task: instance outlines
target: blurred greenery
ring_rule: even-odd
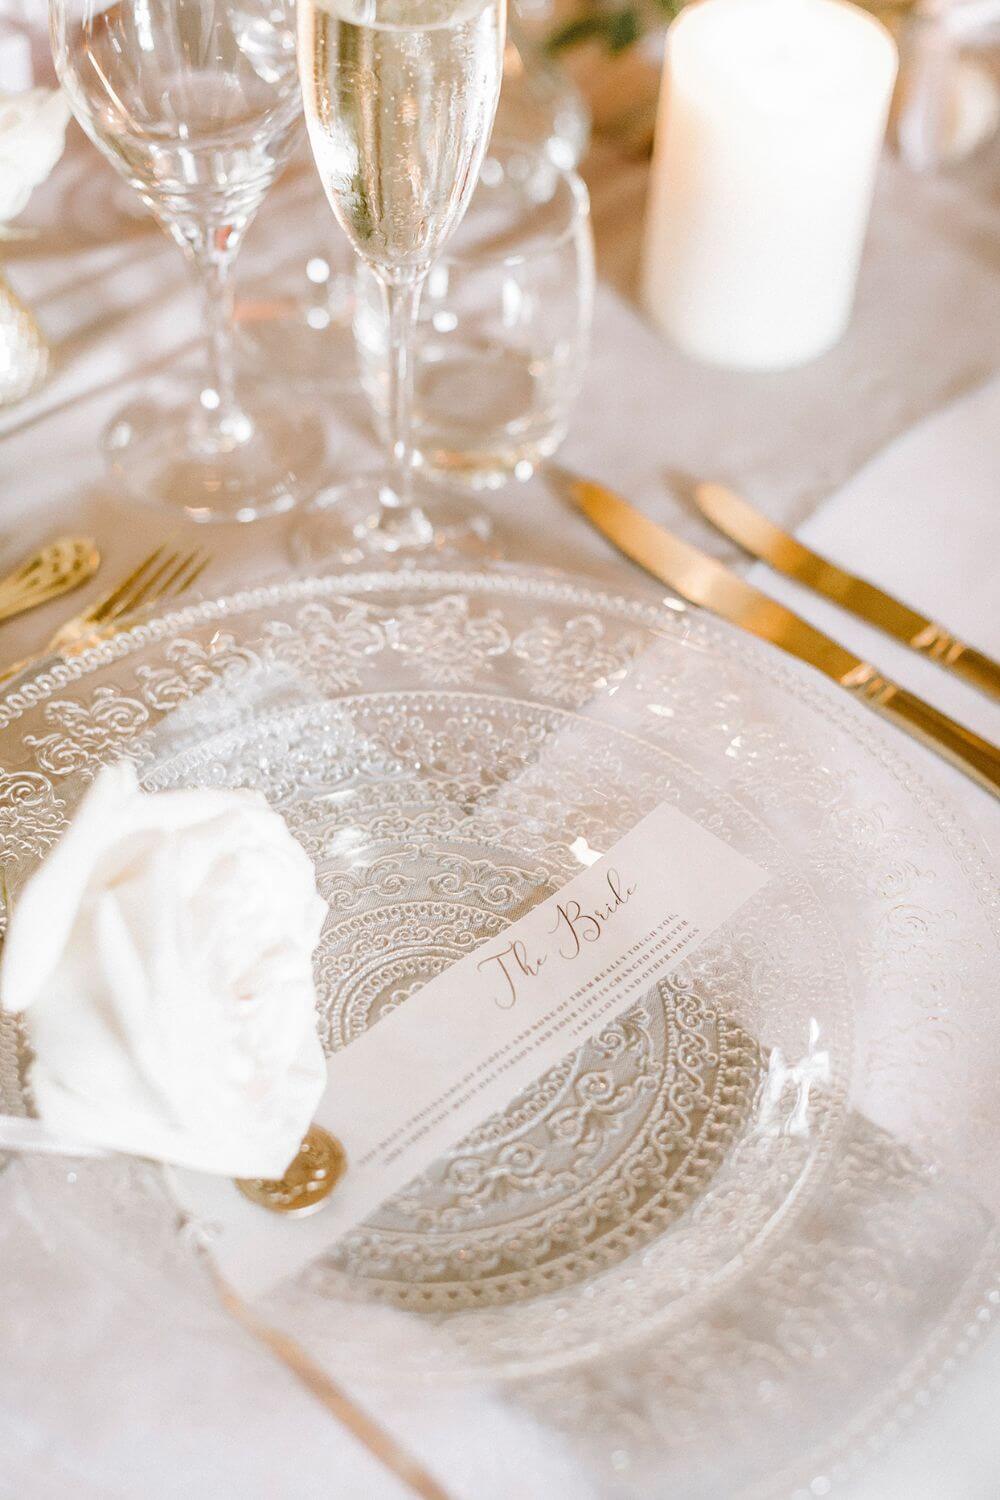
[[[644,35],[665,25],[678,14],[686,0],[639,0],[623,5],[603,0],[586,0],[585,9],[555,29],[548,39],[549,51],[557,53],[585,42],[598,41],[612,54],[624,52]]]
[[[633,0],[623,5],[617,0],[584,0],[583,8],[556,28],[549,36],[547,44],[549,52],[558,53],[587,42],[597,42],[613,55],[624,52],[643,36],[661,29],[676,17],[688,0]],[[912,6],[914,0],[858,0],[864,6],[889,25]]]

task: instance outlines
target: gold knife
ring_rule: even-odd
[[[609,490],[552,467],[551,471],[576,505],[622,552],[690,602],[704,607],[816,668],[891,722],[939,753],[994,795],[1000,797],[1000,749],[883,676],[875,668],[742,579],[713,558],[677,538]]]
[[[734,492],[721,484],[697,484],[694,497],[702,513],[723,533],[767,564],[956,674],[987,695],[1000,700],[1000,664],[866,580],[852,574],[798,542]]]

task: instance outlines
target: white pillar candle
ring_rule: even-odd
[[[870,15],[844,0],[695,0],[669,28],[651,182],[642,272],[642,297],[648,312],[687,354],[711,363],[744,369],[775,370],[802,363],[835,344],[849,321],[863,239],[897,66],[896,48],[887,30]]]

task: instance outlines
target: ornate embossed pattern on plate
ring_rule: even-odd
[[[997,1157],[1000,1030],[981,1004],[997,967],[997,893],[978,852],[875,725],[769,653],[706,620],[566,581],[510,572],[384,574],[301,580],[188,607],[17,682],[1,700],[0,826],[13,889],[56,838],[81,787],[102,761],[130,755],[151,785],[203,780],[264,790],[314,857],[331,912],[318,961],[325,1045],[341,1047],[445,964],[567,878],[576,838],[601,849],[664,796],[772,869],[774,881],[722,939],[475,1132],[280,1295],[274,1307],[289,1326],[371,1365],[380,1358],[346,1298],[423,1308],[446,1322],[452,1361],[485,1372],[553,1372],[523,1396],[629,1470],[634,1485],[705,1469],[708,1496],[719,1493],[704,1434],[717,1430],[740,1484],[767,1494],[844,1431],[870,1434],[936,1369],[962,1321],[982,1323],[994,1264],[990,1225],[1000,1203]],[[759,1084],[774,1045],[792,1062],[805,1051],[807,1021],[817,1019],[835,1065],[830,1087],[815,1098],[806,1141],[758,1131]],[[79,1173],[102,1204],[127,1179],[115,1228],[147,1262],[177,1254],[169,1219],[139,1205],[142,1171],[93,1166]],[[16,1027],[0,1019],[0,1088],[6,1109],[24,1109]],[[809,1428],[804,1395],[825,1378],[822,1428]],[[908,1143],[905,1149],[861,1120],[861,1111]]]
[[[723,1275],[818,1170],[838,1112],[830,1103],[806,1148],[771,1146],[740,1179],[740,1212],[734,1216],[725,1185],[752,1116],[764,1061],[758,1044],[710,996],[728,992],[760,1019],[780,988],[788,1016],[817,1009],[814,994],[839,963],[812,896],[798,890],[793,903],[815,938],[772,971],[763,938],[787,877],[742,917],[690,975],[663,985],[567,1063],[550,1072],[313,1266],[309,1284],[332,1297],[359,1290],[431,1313],[500,1306],[581,1284],[675,1226],[671,1273],[660,1280],[661,1313],[699,1277]],[[190,780],[261,786],[276,803],[313,857],[330,913],[317,956],[321,1033],[328,1050],[339,1048],[572,875],[574,839],[605,848],[665,795],[686,796],[694,774],[663,752],[561,708],[459,691],[395,691],[294,705],[237,724],[148,773],[155,785]],[[780,869],[782,854],[746,813],[716,797],[717,827]],[[843,979],[837,1003],[823,1013],[831,1041],[844,1023]],[[700,1203],[696,1233],[679,1231],[686,1210]]]

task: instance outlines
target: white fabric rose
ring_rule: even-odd
[[[18,93],[0,93],[0,227],[17,216],[26,206],[32,190],[47,178],[62,154],[69,115],[69,106],[62,91],[37,88]]]
[[[311,958],[326,914],[310,860],[277,813],[257,793],[203,789],[143,793],[130,763],[103,768],[83,799],[67,832],[17,895],[0,965],[0,1000],[9,1011],[24,1012],[34,1053],[29,1079],[37,1110],[46,1125],[64,1137],[230,1176],[280,1177],[294,1156],[325,1086],[326,1069],[317,1031]]]

